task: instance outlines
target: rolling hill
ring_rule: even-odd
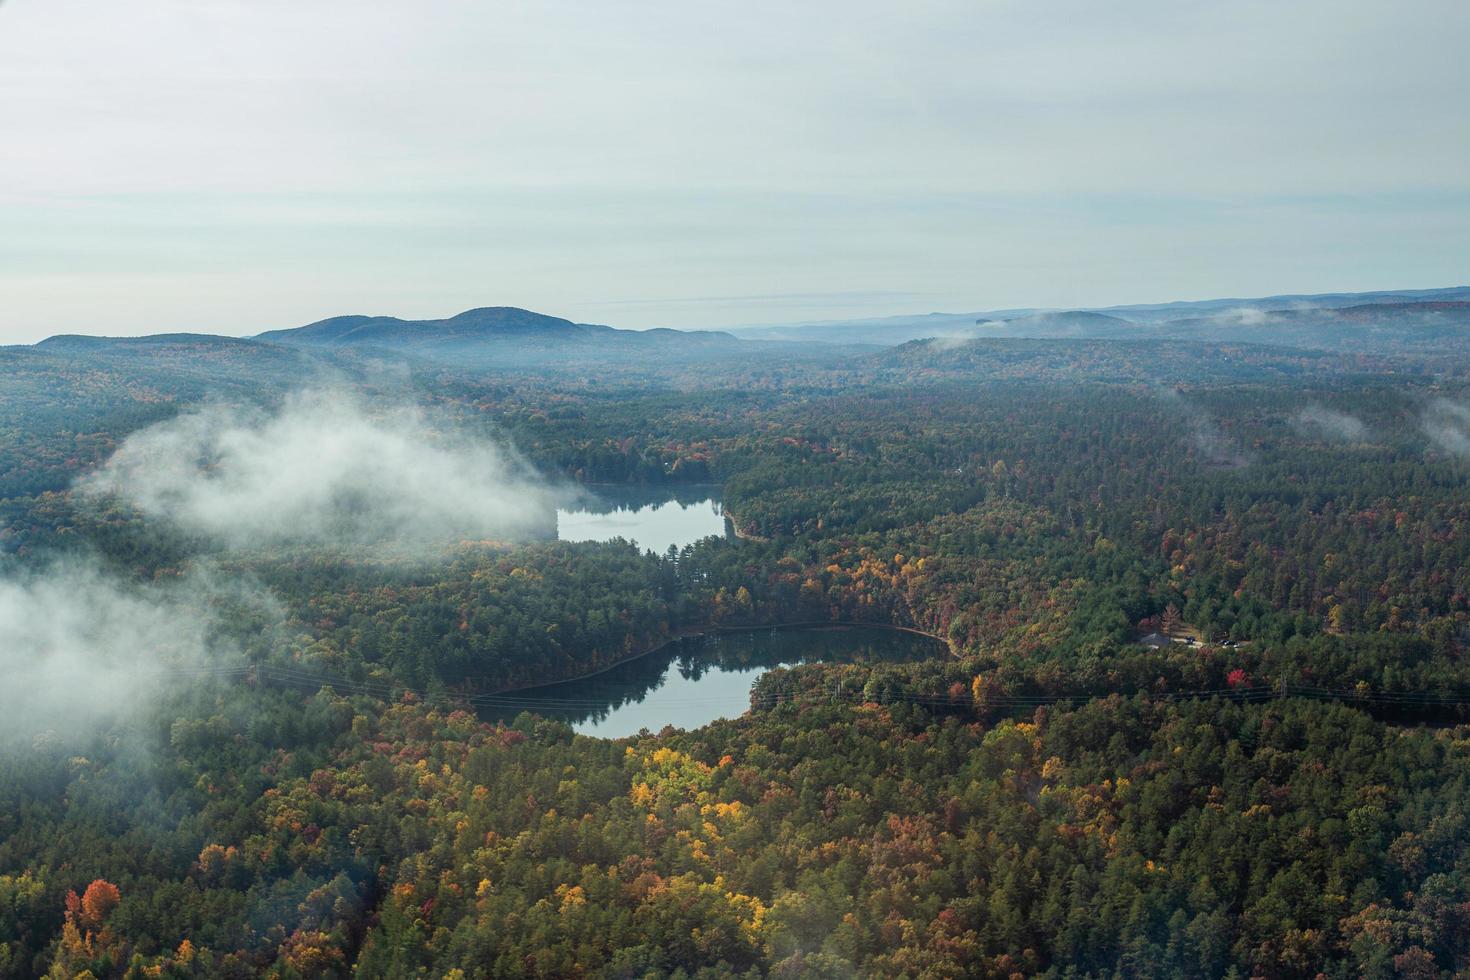
[[[1417,348],[1460,344],[1460,329],[1470,321],[1463,308],[1470,304],[1470,286],[1448,288],[1351,293],[1303,294],[1064,309],[1008,309],[963,313],[933,313],[873,318],[736,327],[731,331],[743,338],[889,346],[927,338],[995,337],[1101,339],[1181,339],[1277,344],[1332,349],[1404,344]]]
[[[268,331],[253,338],[258,341],[298,347],[379,349],[484,366],[514,367],[599,360],[623,361],[634,359],[667,362],[700,360],[750,352],[752,345],[724,332],[661,329],[642,331],[579,323],[514,307],[489,307],[470,310],[445,319],[409,320],[385,316],[339,316],[292,329]]]

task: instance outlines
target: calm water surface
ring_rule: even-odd
[[[668,725],[686,729],[699,727],[717,719],[737,717],[749,709],[749,693],[758,676],[773,667],[812,662],[912,661],[944,655],[944,646],[930,637],[871,627],[838,627],[735,632],[688,638],[592,677],[513,693],[504,707],[483,712],[488,718],[509,721],[524,710],[565,721],[581,734],[618,739],[646,729],[657,731]]]
[[[680,548],[709,536],[724,536],[727,531],[718,485],[670,488],[591,488],[595,498],[581,509],[557,510],[557,538],[566,541],[602,541],[624,538],[647,550],[662,554],[671,546]]]

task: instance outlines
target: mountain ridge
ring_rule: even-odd
[[[626,330],[600,324],[586,324],[517,307],[496,306],[474,308],[445,318],[413,320],[390,316],[347,315],[329,318],[299,327],[268,331],[255,335],[254,339],[273,343],[323,345],[364,345],[413,348],[441,346],[505,337],[589,341],[614,338],[627,341],[640,337],[655,342],[684,338],[708,342],[715,340],[738,343],[738,337],[719,331],[684,331],[665,328],[649,331]]]
[[[1224,322],[1231,313],[1251,316],[1295,309],[1320,313],[1346,307],[1401,306],[1428,303],[1470,301],[1470,285],[1437,288],[1239,297],[1132,304],[1043,308],[1013,308],[957,313],[940,312],[740,326],[728,328],[736,335],[747,339],[800,340],[892,346],[914,340],[940,336],[957,337],[972,336],[980,324],[993,330],[997,324],[1012,324],[1023,320],[1022,327],[1044,327],[1047,317],[1068,317],[1078,314],[1099,314],[1134,325],[1138,337],[1187,320]]]

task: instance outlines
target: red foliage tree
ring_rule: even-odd
[[[120,891],[116,886],[103,879],[96,879],[88,886],[81,899],[81,924],[88,929],[97,929],[120,901]]]

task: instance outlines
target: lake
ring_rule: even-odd
[[[874,627],[819,627],[728,632],[689,637],[588,678],[514,692],[496,699],[496,707],[481,710],[486,719],[510,721],[523,710],[568,722],[576,732],[595,737],[618,738],[634,735],[644,728],[655,732],[667,725],[688,729],[699,727],[717,719],[737,717],[748,710],[750,690],[760,675],[773,667],[815,662],[901,662],[932,658],[948,652],[940,641],[917,634]]]
[[[683,486],[679,487],[595,487],[588,491],[596,496],[578,509],[558,509],[557,514],[557,539],[565,541],[605,541],[623,537],[643,549],[663,554],[671,545],[680,548],[709,536],[725,536],[728,532],[718,486]]]

